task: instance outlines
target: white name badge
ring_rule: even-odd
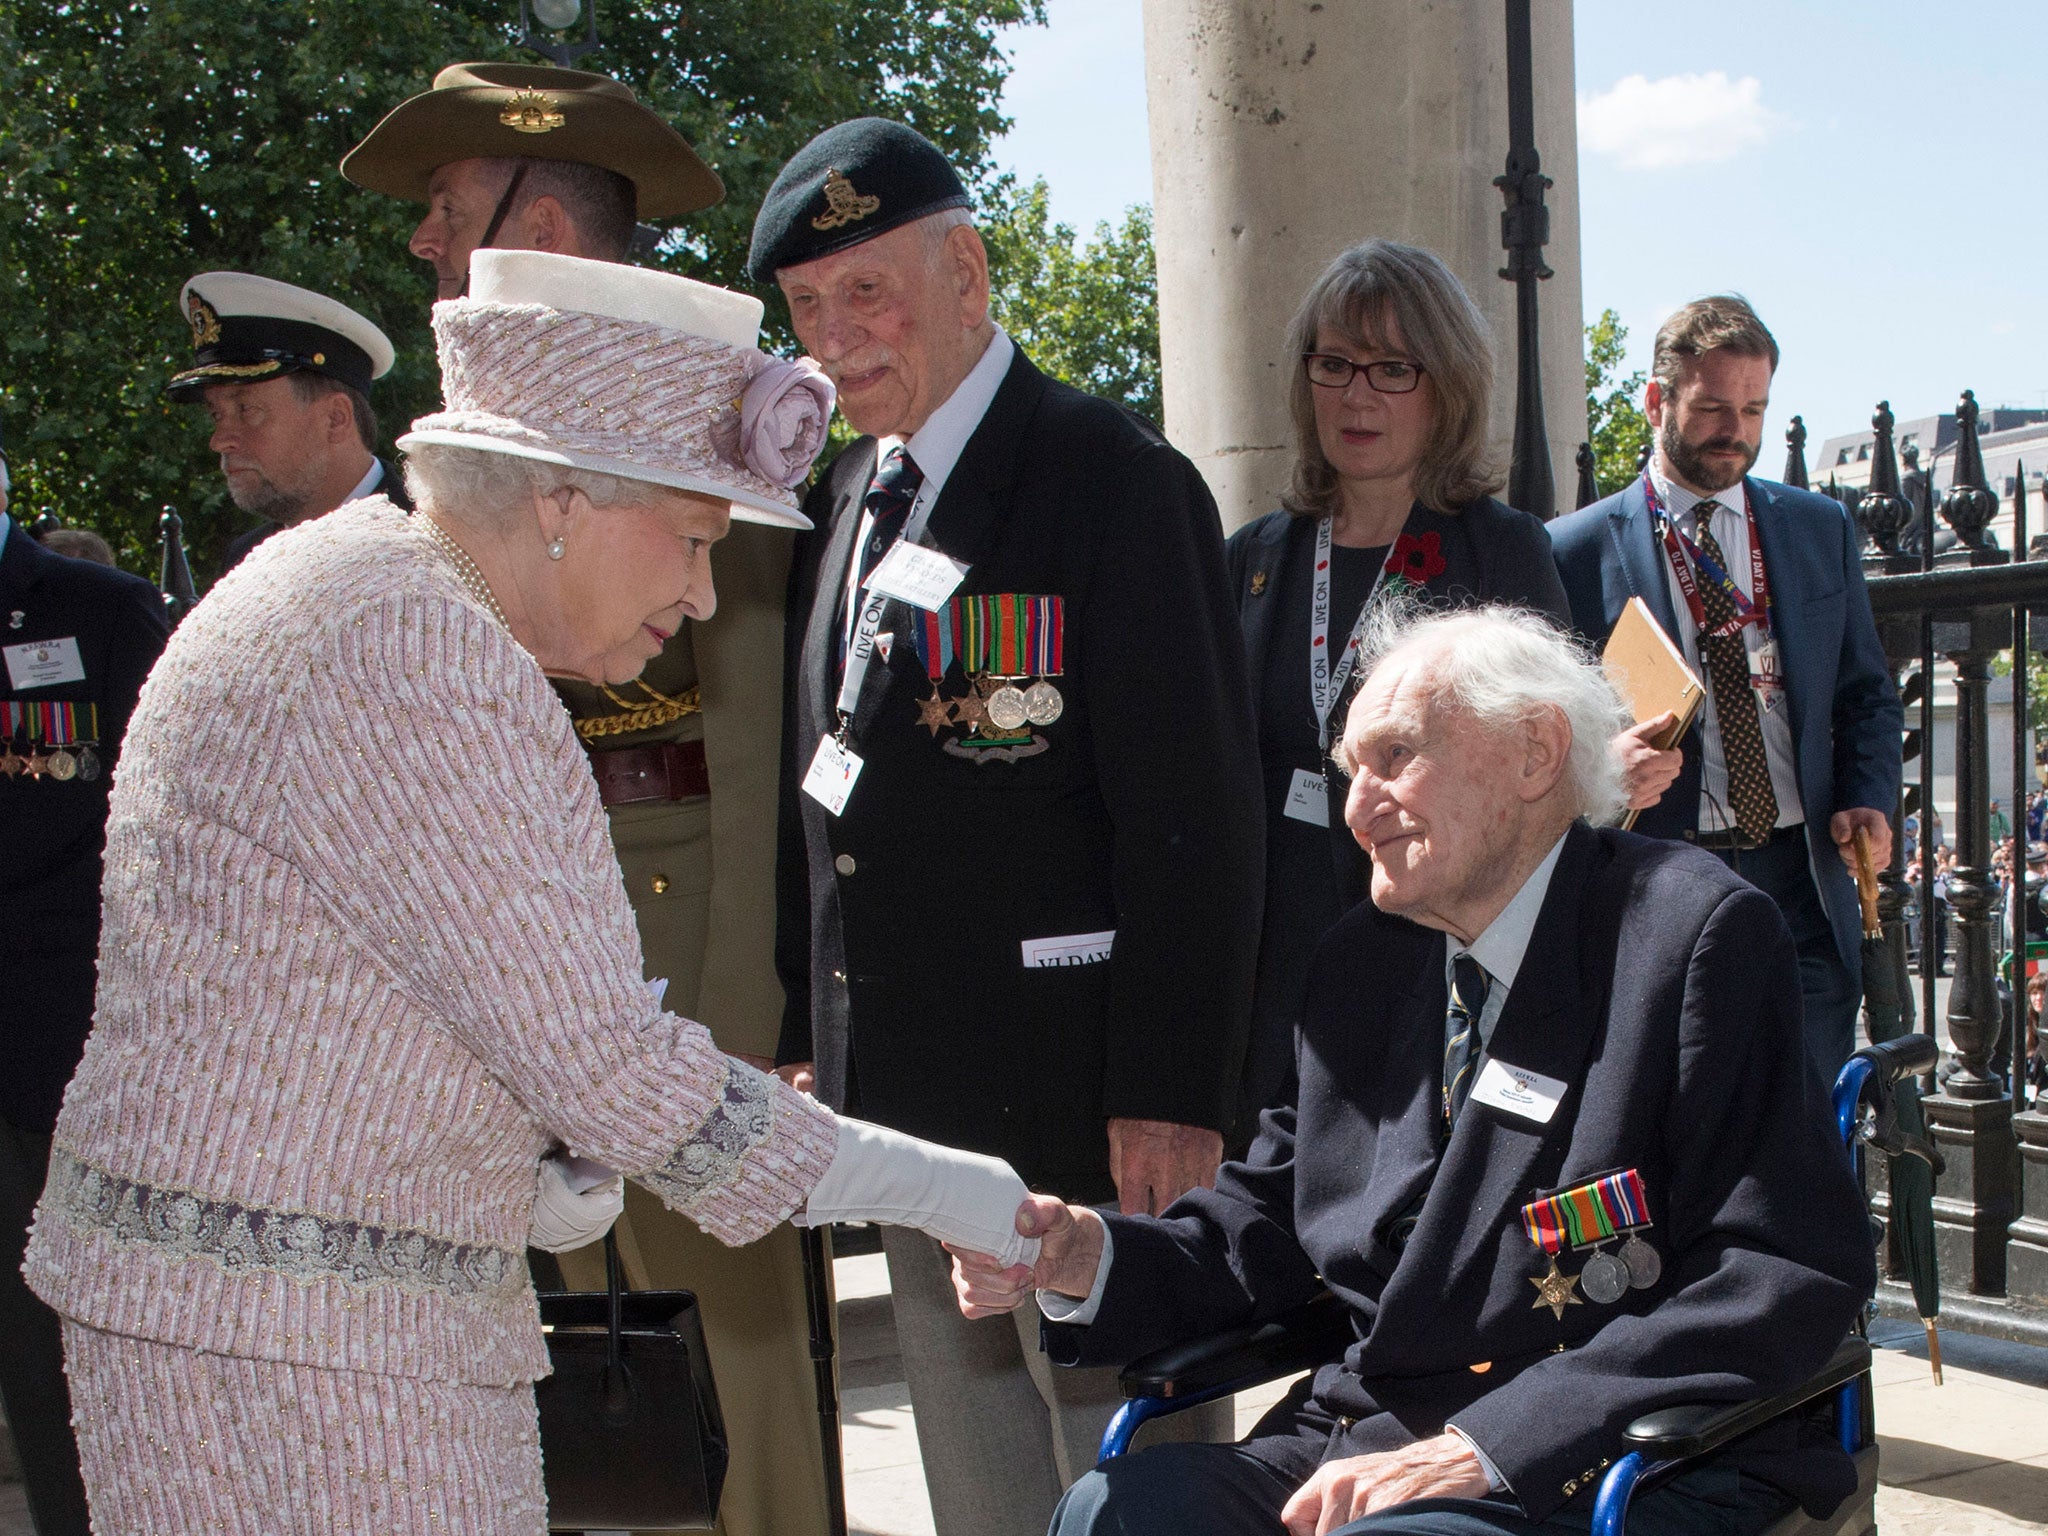
[[[1294,773],[1283,810],[1286,816],[1326,830],[1330,825],[1326,778],[1319,774],[1297,768]]]
[[[1484,1104],[1538,1124],[1547,1124],[1553,1117],[1568,1087],[1567,1083],[1489,1057],[1471,1091],[1470,1102]]]
[[[1058,968],[1093,964],[1105,961],[1110,957],[1116,930],[1021,941],[1023,968]]]
[[[928,611],[935,611],[948,600],[970,568],[937,550],[898,540],[871,574],[867,583],[868,589]]]
[[[85,674],[77,641],[71,637],[6,646],[3,652],[11,686],[18,691],[84,680]]]
[[[803,791],[821,804],[835,817],[840,815],[848,801],[863,766],[863,760],[829,733],[822,738],[802,785]]]

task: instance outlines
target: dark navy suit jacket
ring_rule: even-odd
[[[1811,870],[1849,975],[1860,978],[1861,926],[1854,886],[1828,831],[1836,810],[1865,807],[1892,814],[1900,791],[1902,710],[1876,630],[1859,559],[1860,535],[1839,504],[1823,496],[1752,478],[1745,481],[1763,552],[1775,630],[1780,640]],[[1549,531],[1576,629],[1595,645],[1603,644],[1630,596],[1641,595],[1668,635],[1681,635],[1670,596],[1667,561],[1656,538],[1640,478],[1619,494],[1552,522]],[[1657,805],[1642,813],[1635,830],[1655,837],[1686,837],[1697,830],[1701,758],[1698,728],[1686,734],[1682,774]]]
[[[110,791],[122,737],[144,680],[166,644],[168,625],[162,600],[152,584],[129,573],[49,552],[14,521],[0,545],[0,647],[41,640],[75,640],[84,677],[18,691],[0,668],[0,701],[73,703],[84,731],[91,706],[98,708],[100,773],[95,779],[0,776],[0,1062],[0,1115],[23,1129],[46,1134],[53,1128],[63,1092],[79,1060],[93,1013],[100,914],[101,861]]]
[[[1702,850],[1579,825],[1569,832],[1521,968],[1492,1037],[1490,1055],[1568,1085],[1550,1122],[1538,1125],[1473,1098],[1438,1157],[1444,1007],[1444,936],[1360,904],[1331,933],[1318,956],[1298,1047],[1296,1096],[1266,1114],[1250,1154],[1159,1218],[1108,1216],[1115,1253],[1095,1323],[1044,1327],[1047,1351],[1059,1364],[1115,1364],[1171,1342],[1277,1314],[1328,1287],[1351,1308],[1358,1341],[1314,1376],[1312,1411],[1352,1420],[1325,1452],[1339,1457],[1395,1448],[1455,1423],[1487,1452],[1536,1520],[1590,1491],[1633,1417],[1674,1403],[1741,1399],[1791,1388],[1820,1367],[1844,1336],[1876,1277],[1864,1206],[1796,1029],[1799,989],[1792,941],[1775,904]],[[1662,1264],[1661,1280],[1610,1305],[1539,1306],[1532,1280],[1545,1266],[1519,1223],[1525,1202],[1627,1167],[1641,1172]],[[1834,1506],[1854,1484],[1848,1457],[1825,1437],[1782,1423],[1732,1448],[1728,1458],[1818,1510]],[[1399,1250],[1389,1240],[1426,1190],[1417,1225]]]

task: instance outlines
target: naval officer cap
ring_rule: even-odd
[[[170,379],[166,392],[179,403],[197,401],[207,385],[253,383],[295,372],[319,373],[363,393],[393,366],[393,346],[376,324],[343,303],[312,290],[253,274],[217,270],[192,277],[181,290],[180,307],[190,327],[194,349],[193,364]]]
[[[674,218],[716,205],[725,197],[722,181],[675,129],[637,99],[631,88],[606,76],[581,70],[515,63],[457,63],[440,70],[430,89],[397,105],[341,162],[342,175],[359,186],[414,202],[427,202],[432,174],[446,164],[476,158],[531,158],[589,165],[615,173],[633,184],[639,220]]]
[[[898,122],[869,117],[843,122],[818,134],[786,164],[769,190],[754,225],[747,269],[758,282],[773,282],[776,272],[853,246],[927,215],[969,205],[967,190],[942,152],[918,132]]]

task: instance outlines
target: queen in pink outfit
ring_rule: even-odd
[[[712,612],[711,549],[732,516],[802,526],[789,488],[820,443],[830,396],[753,349],[758,302],[660,274],[522,253],[480,252],[471,297],[436,307],[447,406],[406,438],[419,515],[373,497],[274,539],[221,583],[176,633],[134,713],[112,802],[96,1026],[60,1118],[25,1273],[62,1317],[84,1476],[99,1534],[341,1531],[539,1534],[545,1514],[531,1384],[548,1366],[522,1252],[535,1225],[609,1197],[571,1195],[546,1160],[563,1151],[625,1171],[727,1243],[753,1240],[806,1205],[821,1220],[828,1169],[856,1207],[878,1145],[783,1083],[718,1053],[704,1027],[664,1011],[644,980],[637,933],[586,760],[545,673],[625,682],[683,620]],[[999,1213],[1023,1188],[984,1179],[976,1209]]]

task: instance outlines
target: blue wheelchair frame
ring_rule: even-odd
[[[1346,1308],[1329,1294],[1268,1322],[1241,1327],[1153,1353],[1125,1368],[1121,1379],[1126,1399],[1101,1438],[1099,1462],[1126,1454],[1139,1427],[1149,1420],[1329,1363],[1355,1341]],[[1851,1457],[1874,1443],[1868,1410],[1870,1350],[1861,1318],[1824,1370],[1789,1392],[1761,1401],[1674,1406],[1637,1418],[1623,1434],[1631,1449],[1605,1473],[1595,1498],[1590,1536],[1623,1536],[1629,1503],[1637,1493],[1653,1489],[1738,1436],[1832,1392],[1836,1435]],[[1833,1112],[1849,1158],[1860,1164],[1857,1134],[1865,1101],[1881,1102],[1898,1079],[1934,1068],[1939,1049],[1930,1037],[1912,1034],[1857,1052],[1839,1073],[1831,1095]]]

